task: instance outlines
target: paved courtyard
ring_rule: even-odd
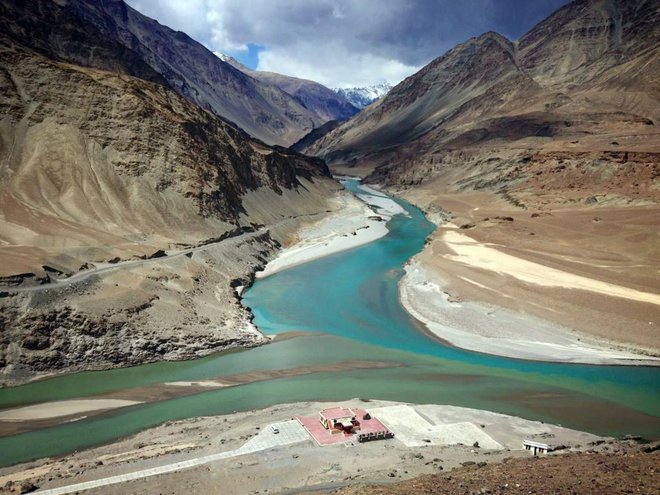
[[[439,445],[454,445],[460,443],[468,445],[478,442],[481,447],[487,449],[503,449],[502,445],[473,423],[468,421],[460,421],[458,417],[451,417],[451,423],[435,424],[419,413],[416,408],[408,405],[398,405],[372,409],[373,414],[378,416],[390,429],[396,433],[396,438],[403,442],[407,447],[417,447],[428,444]],[[443,418],[433,418],[438,422]]]
[[[319,419],[319,415],[313,416],[298,416],[296,419],[316,442],[319,446],[324,446],[350,442],[357,442],[357,434],[332,433],[322,425]],[[365,414],[368,412],[363,409],[359,408],[351,408],[359,422],[360,426],[356,433],[373,433],[387,431],[391,430],[386,426],[377,418],[372,416],[368,419],[364,419]]]
[[[258,435],[250,439],[241,447],[234,452],[241,452],[235,455],[240,455],[300,442],[310,439],[309,435],[299,422],[295,420],[284,421],[286,422],[273,423],[261,429]],[[276,435],[272,430],[273,425],[280,431]]]
[[[148,477],[178,471],[221,460],[301,442],[310,439],[308,434],[298,421],[293,420],[270,424],[260,431],[258,435],[247,441],[244,445],[237,449],[209,455],[188,460],[101,479],[35,492],[44,495],[62,495]],[[271,425],[279,429],[279,433],[275,434],[272,430]]]

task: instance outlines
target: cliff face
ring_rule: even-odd
[[[32,2],[5,0],[0,6],[0,26],[7,37],[19,44],[29,46],[48,57],[88,67],[123,73],[166,85],[191,101],[233,122],[251,135],[270,144],[289,145],[323,122],[297,100],[277,87],[254,79],[221,60],[204,47],[183,33],[174,31],[143,15],[128,6],[121,0],[70,0],[58,2],[51,0],[36,0]]]
[[[39,35],[34,46],[0,33],[0,275],[3,287],[0,291],[0,382],[17,383],[43,373],[136,364],[161,359],[190,358],[230,347],[263,343],[265,338],[251,325],[249,313],[241,307],[234,287],[249,284],[253,272],[263,265],[300,220],[313,218],[328,208],[326,200],[340,186],[330,178],[324,162],[281,148],[271,148],[169,88],[158,75],[117,45],[106,44],[105,70],[70,63],[70,59],[94,58],[98,52],[76,43],[70,46],[72,57],[49,57],[41,47]],[[79,283],[56,282],[71,275],[83,275]],[[49,31],[38,22],[29,29]],[[126,70],[142,74],[144,79],[125,74]],[[72,21],[71,31],[84,28]]]
[[[324,157],[332,164],[369,166],[376,171],[371,179],[394,184],[411,184],[445,175],[449,181],[485,182],[485,176],[499,188],[506,174],[538,152],[574,151],[581,154],[620,151],[658,153],[656,124],[660,119],[660,94],[656,80],[660,69],[660,8],[657,1],[581,0],[570,3],[533,28],[516,43],[494,33],[488,33],[459,45],[392,89],[385,98],[306,148],[306,152]]]

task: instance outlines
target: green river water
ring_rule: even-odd
[[[106,414],[0,439],[0,467],[43,456],[57,455],[111,441],[172,419],[227,413],[296,401],[349,399],[356,397],[423,403],[449,404],[490,410],[608,435],[640,434],[648,438],[660,438],[660,369],[651,367],[596,366],[537,362],[495,357],[445,346],[426,336],[398,302],[397,284],[406,261],[420,250],[433,227],[418,209],[398,200],[411,216],[396,215],[389,223],[390,234],[380,240],[346,252],[320,259],[257,281],[245,295],[244,303],[253,310],[256,325],[267,334],[294,331],[309,332],[304,336],[288,339],[255,349],[221,353],[194,361],[157,363],[130,368],[74,374],[0,390],[0,408],[92,395],[173,381],[194,381],[262,370],[279,370],[349,361],[377,361],[393,363],[393,367],[313,373],[295,377],[279,378],[119,409]],[[350,181],[346,187],[355,191],[359,184]]]

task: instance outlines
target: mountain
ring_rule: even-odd
[[[292,150],[300,152],[311,147],[313,143],[323,138],[327,134],[341,125],[343,121],[336,120],[332,120],[314,129],[309,133],[298,141],[289,147]]]
[[[582,342],[592,340],[657,356],[660,341],[647,316],[658,312],[657,254],[660,193],[658,182],[660,175],[660,3],[656,0],[576,0],[562,7],[514,42],[493,31],[463,42],[397,85],[385,96],[333,130],[300,148],[306,153],[323,157],[337,173],[366,175],[366,181],[385,185],[422,209],[439,225],[422,252],[410,264],[415,267],[399,284],[414,314],[431,322],[444,323],[445,308],[442,304],[431,310],[427,287],[435,285],[457,300],[475,301],[534,316],[585,335]],[[596,287],[605,282],[624,294],[633,288],[652,295],[648,300],[631,302],[618,295],[599,293]],[[577,276],[586,284],[569,289],[565,281]],[[549,281],[555,269],[563,281],[553,284]],[[535,281],[527,276],[533,272],[542,275]],[[530,334],[520,333],[519,338],[526,341]]]
[[[317,120],[323,123],[334,120],[346,120],[358,112],[359,108],[355,107],[343,96],[316,82],[266,71],[257,71],[249,69],[228,55],[220,55],[221,59],[246,74],[266,84],[275,86],[293,97],[316,116]]]
[[[333,90],[347,100],[353,105],[359,109],[364,108],[388,93],[392,87],[389,83],[382,83],[366,87],[342,88],[334,88]]]
[[[660,119],[660,96],[656,82],[660,67],[660,16],[657,1],[580,0],[569,3],[514,42],[496,33],[486,33],[457,46],[396,86],[382,99],[310,146],[306,152],[325,157],[330,163],[349,165],[356,163],[376,169],[374,178],[395,183],[416,183],[444,173],[460,161],[464,164],[461,174],[452,176],[454,181],[473,175],[481,175],[474,185],[484,184],[488,173],[496,182],[507,164],[527,163],[531,153],[541,150],[583,153],[618,151],[658,151],[655,125]],[[507,180],[520,179],[521,170]],[[500,158],[493,162],[494,152]]]
[[[37,373],[111,367],[165,359],[191,358],[234,346],[264,344],[265,338],[251,325],[249,313],[240,305],[235,287],[248,285],[254,272],[260,268],[303,220],[328,211],[328,200],[339,187],[323,162],[280,147],[270,147],[172,89],[165,77],[124,45],[102,35],[72,12],[45,2],[28,2],[43,9],[42,17],[16,18],[21,7],[2,1],[0,40],[0,371],[0,382],[17,383],[33,378]],[[78,277],[78,283],[69,284],[69,277]],[[57,14],[51,21],[45,13]]]
[[[323,122],[297,100],[278,88],[250,77],[221,60],[203,46],[184,33],[175,31],[139,13],[120,0],[38,0],[27,2],[8,0],[0,3],[0,28],[17,43],[28,43],[37,51],[49,57],[92,68],[117,71],[166,85],[191,101],[233,122],[252,136],[270,144],[289,145]]]

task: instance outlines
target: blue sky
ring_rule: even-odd
[[[564,0],[126,0],[129,4],[141,12],[176,30],[183,31],[213,51],[231,55],[248,67],[276,72],[314,80],[331,87],[362,86],[384,81],[395,83],[413,73],[457,44],[488,31],[496,31],[514,40],[568,1]]]
[[[225,51],[225,53],[232,56],[242,64],[252,69],[256,69],[258,65],[259,61],[259,52],[263,51],[266,48],[264,46],[251,43],[246,44],[247,49],[239,50],[229,50]]]

